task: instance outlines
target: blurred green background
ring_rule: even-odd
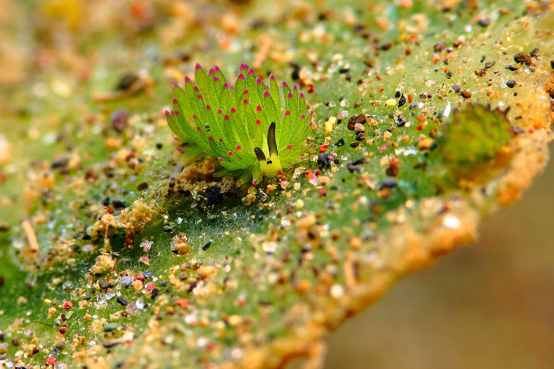
[[[329,342],[325,369],[390,369],[394,368],[411,369],[459,368],[488,369],[546,369],[554,367],[554,236],[552,232],[554,209],[554,166],[550,165],[541,176],[535,179],[530,189],[524,193],[522,199],[511,207],[493,214],[481,227],[479,241],[467,247],[460,248],[443,258],[433,267],[405,278],[390,290],[379,302],[363,313],[349,320],[332,335]]]

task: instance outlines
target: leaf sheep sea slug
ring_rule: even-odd
[[[187,155],[203,154],[217,159],[222,168],[216,175],[221,176],[230,175],[243,183],[250,181],[254,184],[260,183],[264,176],[271,178],[281,174],[283,169],[302,160],[302,155],[306,150],[304,143],[313,128],[311,120],[312,114],[308,112],[304,96],[295,85],[292,90],[284,81],[280,87],[272,74],[267,85],[245,64],[240,64],[238,77],[234,87],[227,83],[224,75],[217,66],[209,70],[208,75],[198,63],[195,69],[195,85],[189,77],[185,77],[184,89],[172,81],[171,86],[173,94],[173,111],[165,111],[169,127],[183,143],[190,143],[186,151]]]

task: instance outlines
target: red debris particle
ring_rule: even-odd
[[[326,151],[329,146],[328,144],[323,144],[325,145],[320,145],[319,149],[319,153],[322,153]]]
[[[55,362],[56,364],[57,359],[54,357],[51,357],[47,358],[47,359],[45,363],[48,366],[54,366]]]
[[[73,306],[72,302],[70,301],[65,301],[63,304],[63,309],[67,310],[72,308]]]
[[[154,286],[154,282],[150,282],[146,285],[147,291],[151,291],[152,290]]]

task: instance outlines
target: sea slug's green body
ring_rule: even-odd
[[[211,68],[208,74],[197,63],[195,73],[195,84],[186,76],[184,90],[172,81],[173,100],[174,110],[165,112],[169,126],[182,142],[190,143],[192,147],[186,150],[188,154],[203,154],[217,159],[222,168],[217,174],[218,176],[231,175],[242,183],[252,180],[254,184],[258,183],[265,177],[275,177],[282,173],[283,168],[300,161],[305,150],[304,144],[313,127],[303,94],[299,92],[298,87],[289,88],[285,82],[279,87],[274,77],[270,76],[270,83],[266,86],[253,70],[243,63],[239,69],[239,75],[234,87],[227,83],[225,77],[218,67]]]

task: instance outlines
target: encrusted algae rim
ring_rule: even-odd
[[[306,358],[304,369],[322,367],[326,352],[326,340],[328,333],[335,329],[348,318],[361,312],[379,299],[396,280],[413,272],[432,265],[439,257],[452,251],[458,246],[470,243],[477,238],[479,221],[483,218],[482,211],[488,207],[487,216],[502,207],[510,205],[521,197],[522,192],[529,187],[534,177],[542,173],[549,159],[548,143],[554,139],[552,132],[547,126],[525,132],[515,137],[510,146],[515,153],[508,170],[499,180],[498,189],[491,204],[483,204],[473,208],[466,199],[461,211],[448,213],[458,217],[461,221],[461,225],[458,229],[447,228],[437,223],[424,233],[418,233],[405,224],[401,226],[394,226],[390,233],[395,235],[386,242],[400,248],[405,243],[404,255],[393,267],[381,272],[367,283],[360,283],[348,290],[339,302],[327,297],[329,305],[312,313],[312,321],[304,326],[295,328],[295,338],[281,338],[261,348],[245,349],[240,362],[224,363],[216,367],[223,369],[249,368],[253,369],[270,368],[281,368],[291,360],[297,358]],[[479,195],[479,190],[475,189],[467,196]],[[368,266],[360,264],[360,275]]]

